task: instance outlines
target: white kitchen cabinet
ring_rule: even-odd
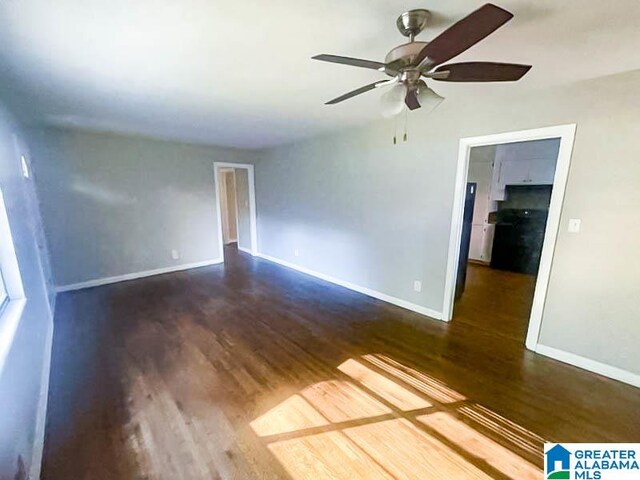
[[[528,161],[529,165],[528,183],[536,185],[549,185],[553,184],[555,172],[556,158],[541,158]]]
[[[529,171],[530,169],[529,162],[513,159],[509,159],[502,162],[500,166],[499,177],[499,182],[501,186],[510,185],[522,185],[528,183]]]
[[[493,240],[495,229],[495,225],[487,224],[482,225],[472,225],[471,238],[469,254],[469,259],[486,263],[490,263],[492,250]]]
[[[505,187],[508,185],[548,185],[553,184],[556,160],[555,158],[533,158],[531,159],[506,159],[495,162],[494,168],[493,185],[491,193],[491,200],[505,200]]]

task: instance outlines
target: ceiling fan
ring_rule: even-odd
[[[443,64],[460,54],[492,33],[511,19],[513,14],[493,4],[486,4],[448,28],[430,42],[415,41],[415,37],[425,28],[430,16],[430,11],[422,9],[410,10],[399,16],[396,23],[400,33],[411,40],[407,43],[396,47],[387,54],[384,63],[380,62],[341,56],[323,54],[311,57],[317,60],[377,70],[387,74],[392,79],[379,81],[364,86],[326,102],[331,105],[336,104],[371,90],[387,86],[394,86],[382,96],[383,115],[392,116],[401,112],[406,107],[411,110],[429,106],[433,109],[444,99],[428,87],[424,79],[451,82],[499,82],[520,80],[529,70],[531,65],[488,62],[468,62]]]

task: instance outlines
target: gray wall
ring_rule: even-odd
[[[57,129],[38,129],[30,132],[35,147],[34,160],[38,168],[37,187],[42,200],[44,225],[51,256],[55,283],[60,286],[120,275],[217,259],[219,255],[213,169],[213,161],[246,162],[251,156],[239,150],[189,145],[124,136]],[[179,250],[180,258],[176,261],[170,256],[173,249]]]
[[[39,472],[39,459],[43,438],[42,423],[38,422],[39,406],[46,397],[46,390],[41,390],[43,369],[48,369],[52,326],[52,317],[49,300],[53,300],[52,290],[47,281],[47,260],[43,245],[37,198],[32,180],[22,178],[19,155],[14,147],[14,135],[18,135],[17,139],[20,152],[29,155],[24,139],[6,111],[0,105],[0,187],[3,193],[27,301],[7,357],[0,371],[0,478],[13,478],[17,471],[19,457],[24,463],[25,473],[30,473],[33,457],[36,463],[34,473]]]
[[[238,219],[238,246],[247,249],[251,249],[251,231],[250,218],[249,193],[248,170],[243,168],[235,168],[236,188],[237,213]]]
[[[410,142],[392,145],[393,122],[383,122],[262,152],[256,164],[257,193],[260,252],[439,311],[443,308],[443,294],[459,138],[576,122],[578,127],[540,339],[543,344],[640,374],[640,256],[637,252],[640,241],[640,119],[639,72],[546,89],[522,96],[493,95],[448,98],[432,115],[410,115]],[[568,218],[582,218],[582,231],[578,234],[566,233]],[[413,292],[413,279],[422,279],[423,292]],[[294,249],[299,249],[300,257],[294,257]]]

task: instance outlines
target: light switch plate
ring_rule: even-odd
[[[577,233],[580,231],[581,225],[581,219],[569,219],[568,226],[568,232],[573,233]]]

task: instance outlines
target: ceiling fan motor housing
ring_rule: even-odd
[[[399,46],[391,50],[387,55],[385,59],[385,63],[388,67],[385,69],[385,73],[390,76],[394,76],[405,69],[414,66],[414,61],[419,52],[429,43],[427,42],[417,42],[414,40],[417,35],[424,30],[431,15],[429,11],[424,9],[415,9],[404,12],[400,15],[396,22],[397,27],[401,34],[409,38],[411,42]]]
[[[385,69],[385,73],[390,76],[396,76],[398,71],[411,66],[414,65],[414,61],[419,52],[429,43],[427,42],[410,42],[394,48],[385,56],[385,63],[389,67]]]

